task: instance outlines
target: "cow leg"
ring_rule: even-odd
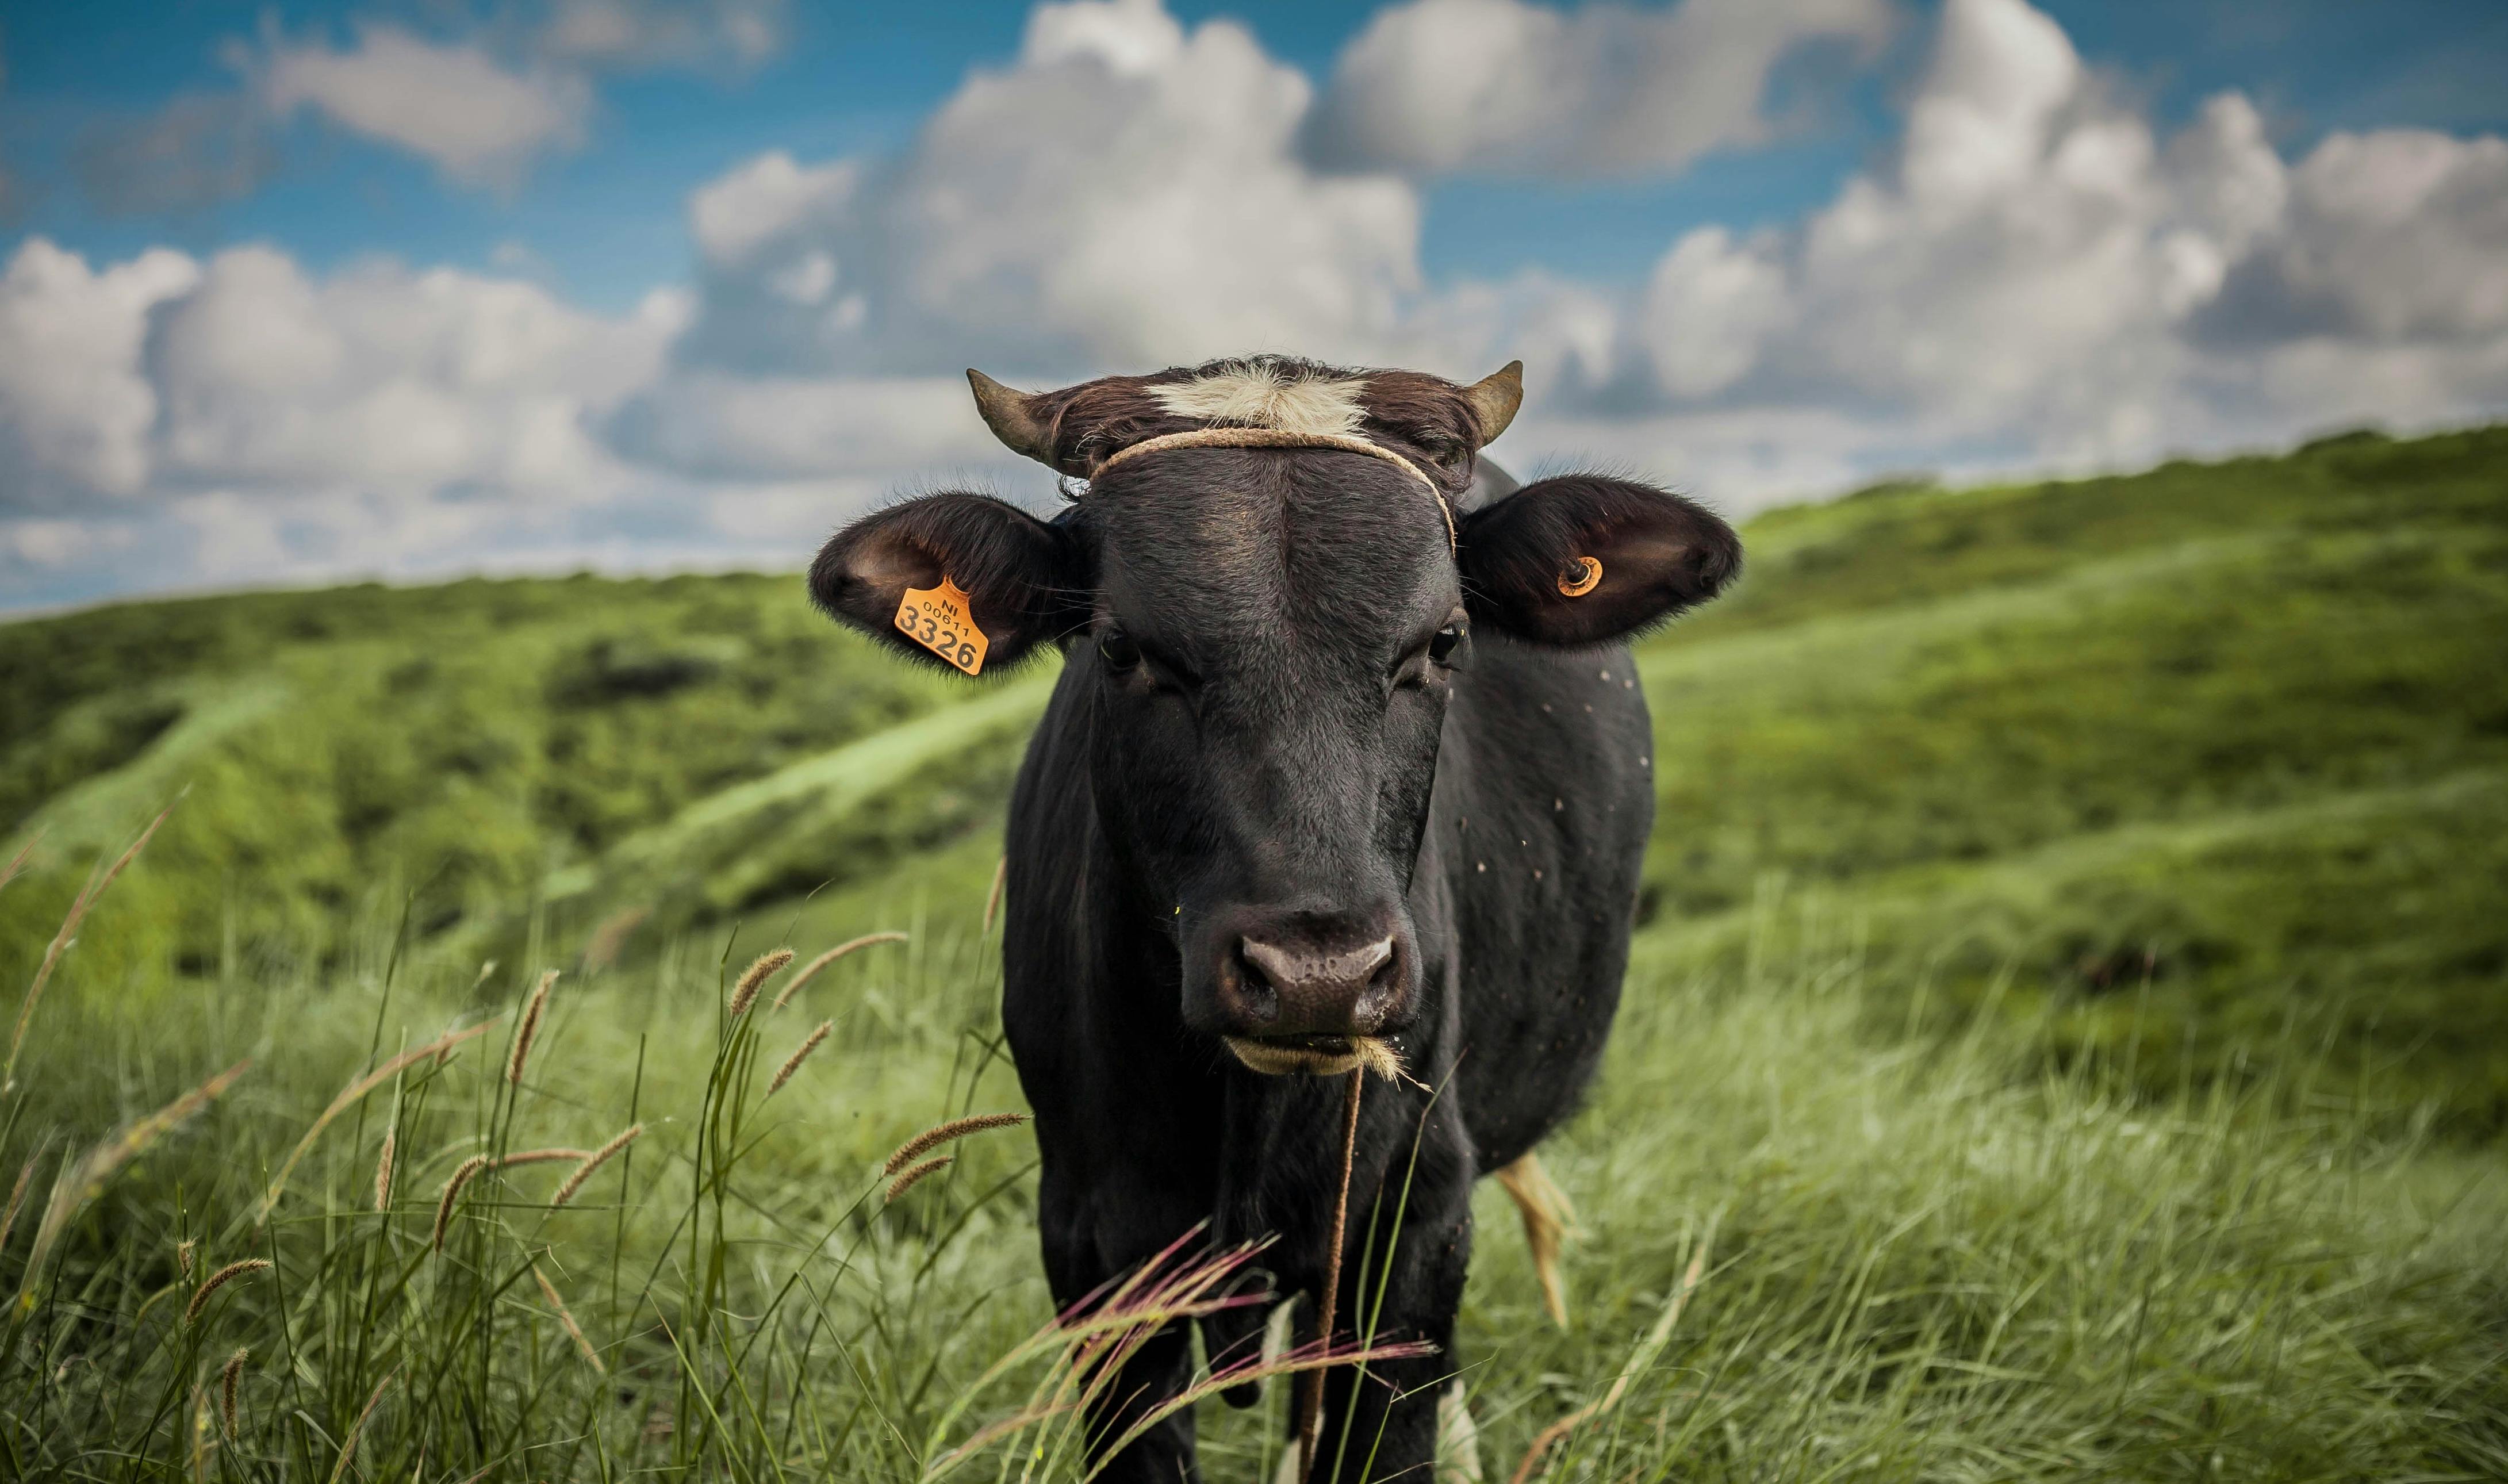
[[[1123,1266],[1106,1263],[1091,1213],[1089,1194],[1049,1174],[1040,1181],[1039,1214],[1044,1263],[1057,1310],[1067,1310],[1120,1276]],[[1092,1455],[1183,1389],[1189,1380],[1191,1361],[1189,1327],[1179,1324],[1166,1327],[1138,1348],[1089,1410],[1088,1430]],[[1185,1408],[1160,1422],[1105,1464],[1097,1477],[1111,1484],[1199,1484],[1193,1409]]]

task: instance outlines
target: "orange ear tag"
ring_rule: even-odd
[[[896,628],[971,677],[979,673],[989,644],[972,618],[970,597],[944,574],[938,589],[905,589],[895,620]]]
[[[1594,590],[1601,582],[1603,575],[1603,565],[1597,558],[1580,555],[1571,559],[1569,567],[1563,572],[1558,580],[1558,590],[1565,596],[1572,598],[1584,596]]]

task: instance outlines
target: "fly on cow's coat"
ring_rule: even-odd
[[[1722,519],[1681,497],[1627,478],[1568,474],[1518,486],[1479,456],[1518,411],[1520,366],[1464,385],[1416,371],[1345,369],[1269,354],[1023,393],[971,371],[977,411],[1006,445],[1087,487],[1050,521],[972,492],[926,494],[857,520],[825,544],[808,579],[821,608],[909,655],[976,672],[903,624],[909,593],[961,592],[989,677],[1050,649],[1062,673],[1019,773],[1007,833],[1003,1024],[1037,1123],[1043,1261],[1058,1305],[1074,1306],[1199,1226],[1214,1248],[1263,1239],[1265,1300],[1200,1321],[1213,1366],[1256,1353],[1272,1307],[1308,1342],[1327,1315],[1349,1316],[1362,1268],[1377,1338],[1425,1341],[1430,1353],[1336,1371],[1292,1408],[1320,1478],[1421,1477],[1458,1434],[1454,1332],[1471,1243],[1470,1188],[1497,1174],[1523,1209],[1556,1317],[1567,1318],[1553,1259],[1565,1209],[1532,1151],[1575,1107],[1599,1061],[1619,996],[1642,848],[1652,817],[1651,730],[1625,642],[1718,592],[1740,569],[1740,542]],[[1101,1405],[1092,1435],[1115,1439],[1191,1379],[1192,1338],[1179,1327],[1141,1347]],[[1191,1410],[1167,1416],[1104,1462],[1112,1480],[1198,1478]],[[1400,1074],[1359,1092],[1366,1065]],[[1514,841],[1496,861],[1472,841]]]

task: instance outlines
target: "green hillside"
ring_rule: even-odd
[[[2508,427],[2403,442],[2356,434],[2277,457],[1967,492],[1899,485],[1750,523],[1751,571],[1732,595],[1642,647],[1663,791],[1624,1012],[1589,1107],[1541,1151],[1580,1214],[1566,1262],[1574,1324],[1552,1329],[1505,1198],[1484,1181],[1458,1354],[1490,1480],[2316,1480],[2508,1478],[2508,1183],[2498,1179],[2508,1101]],[[940,1119],[1020,1106],[999,1038],[997,938],[981,926],[1013,768],[1051,678],[1044,667],[976,685],[909,670],[810,613],[794,578],[488,581],[153,602],[0,626],[0,983],[18,985],[16,1079],[1,1088],[0,1326],[0,1476],[111,1479],[940,1479],[1082,1480],[1069,1364],[1035,1256],[1033,1141],[1000,1129],[949,1145],[958,1162],[893,1199],[881,1157]],[[1272,1478],[1285,1383],[1252,1412],[1200,1409],[1211,1480]],[[761,948],[822,949],[889,927],[911,932],[735,1005],[725,986]],[[84,881],[170,804],[163,829],[80,923],[48,982],[37,967]],[[565,1163],[628,1136],[578,1194]]]
[[[2140,475],[1964,491],[1899,485],[1750,523],[1751,571],[1733,595],[1645,646],[1641,666],[1658,718],[1663,819],[1648,871],[1648,951],[1660,962],[1725,977],[1805,934],[1863,945],[1872,972],[1936,1016],[1988,998],[2046,1022],[2059,1047],[2124,1048],[2168,1082],[2305,1020],[2334,1058],[2401,1093],[2439,1096],[2453,1127],[2485,1134],[2508,1120],[2508,913],[2492,909],[2508,843],[2508,428],[2401,442],[2356,433],[2278,458],[2170,464]],[[362,924],[411,909],[416,940],[478,958],[520,951],[522,936],[633,957],[687,931],[875,901],[962,911],[980,891],[1022,731],[1043,702],[1043,671],[977,686],[906,669],[815,616],[790,577],[576,578],[219,597],[124,606],[0,628],[0,817],[37,843],[31,877],[0,900],[0,972],[23,978],[87,869],[169,799],[183,799],[85,952],[166,982],[335,957]]]

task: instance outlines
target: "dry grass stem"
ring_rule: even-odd
[[[201,1111],[232,1085],[252,1063],[246,1057],[150,1115],[131,1123],[94,1147],[56,1181],[39,1226],[21,1280],[21,1291],[30,1292],[53,1245],[77,1212],[101,1193],[107,1183],[123,1168],[174,1128]]]
[[[184,1318],[186,1325],[196,1321],[212,1296],[225,1284],[247,1274],[272,1268],[272,1261],[261,1258],[249,1258],[229,1264],[210,1276],[198,1289],[186,1309]]]
[[[830,964],[862,948],[885,943],[903,943],[909,940],[909,935],[902,931],[889,930],[862,936],[846,942],[816,956],[794,974],[773,1002],[771,1008],[781,1009],[813,978]]]
[[[60,957],[74,939],[78,926],[102,894],[145,847],[172,809],[170,804],[154,819],[121,857],[80,890],[41,961],[16,1020],[5,1066],[0,1068],[0,1094],[15,1089],[15,1070],[33,1012]],[[12,875],[34,846],[31,840],[11,865]]]
[[[578,1167],[559,1188],[549,1202],[551,1208],[562,1207],[571,1202],[593,1173],[641,1135],[644,1126],[638,1123],[625,1130],[586,1157]]]
[[[992,930],[1005,890],[1007,873],[1007,855],[998,860],[985,906],[982,922],[982,934],[989,935]]]
[[[0,1254],[4,1254],[17,1218],[21,1208],[24,1197],[37,1164],[42,1156],[43,1150],[40,1145],[37,1151],[27,1159],[14,1184],[4,1211],[0,1209]]]
[[[445,1242],[453,1212],[463,1188],[477,1175],[494,1164],[494,1157],[486,1154],[476,1154],[465,1159],[448,1179],[441,1192],[432,1231],[430,1247],[440,1251]]]
[[[793,1075],[807,1057],[830,1036],[832,1030],[832,1020],[823,1020],[782,1064],[771,1079],[767,1091],[769,1097],[779,1091]]]
[[[237,1432],[237,1400],[240,1374],[249,1357],[248,1348],[239,1347],[223,1366],[220,1380],[221,1413],[226,1434],[231,1437]]]
[[[21,872],[26,863],[47,832],[40,828],[20,848],[5,867],[0,867],[0,888],[5,888],[7,884]]]
[[[606,919],[594,930],[583,951],[583,964],[586,969],[605,969],[614,965],[629,936],[650,916],[650,907],[639,906],[622,910]]]
[[[793,962],[795,955],[790,947],[780,947],[759,956],[745,970],[736,983],[729,1001],[729,1014],[736,1019],[747,1012],[766,980]]]
[[[377,1386],[348,1432],[343,1442],[340,1455],[329,1477],[329,1484],[337,1484],[347,1473],[350,1468],[364,1427],[398,1373],[394,1372],[386,1376]]]
[[[607,1367],[581,1329],[568,1307],[536,1264],[531,1270],[547,1301],[586,1360],[598,1374],[607,1375]]]
[[[526,1005],[513,1043],[506,1071],[506,1080],[513,1085],[519,1085],[552,987],[559,976],[559,971],[552,969],[543,973]]]
[[[954,1156],[939,1156],[912,1166],[897,1176],[887,1189],[884,1199],[885,1203],[894,1203],[919,1182],[953,1163]]]
[[[892,1175],[929,1151],[969,1135],[994,1129],[1018,1125],[1028,1121],[1028,1115],[1019,1113],[996,1113],[971,1116],[946,1122],[926,1131],[908,1141],[890,1156],[883,1168],[883,1173]]]
[[[1699,1286],[1704,1275],[1714,1231],[1712,1222],[1709,1231],[1696,1246],[1679,1284],[1662,1314],[1600,1400],[1585,1406],[1550,1425],[1537,1434],[1511,1477],[1510,1484],[1526,1484],[1548,1450],[1574,1428],[1616,1408],[1635,1377],[1650,1368],[1662,1351],[1691,1293]]]
[[[374,1190],[375,1210],[384,1211],[389,1210],[394,1169],[394,1160],[396,1144],[396,1131],[387,1130],[382,1145],[375,1175]]]
[[[443,1057],[461,1043],[484,1033],[494,1021],[485,1021],[451,1032],[430,1043],[397,1056],[344,1089],[305,1133],[282,1164],[256,1211],[255,1224],[265,1223],[279,1198],[292,1171],[327,1125],[355,1102],[406,1067],[430,1057]]]

